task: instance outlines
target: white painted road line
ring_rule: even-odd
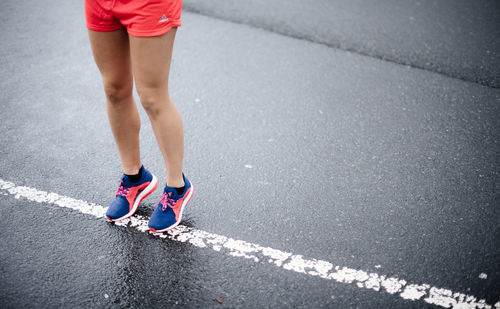
[[[148,232],[160,238],[166,238],[174,241],[187,242],[197,247],[206,248],[251,260],[255,262],[269,263],[284,269],[329,280],[334,280],[340,283],[353,284],[362,289],[371,289],[377,291],[382,291],[412,301],[421,301],[447,308],[500,308],[500,301],[493,306],[473,296],[425,284],[408,283],[406,280],[395,277],[388,277],[375,273],[371,273],[346,267],[337,266],[327,261],[305,258],[301,255],[295,255],[291,253],[227,237],[180,225],[175,229],[163,234],[150,232],[147,225],[148,220],[141,216],[135,216],[114,224],[134,228],[141,232]],[[71,209],[103,219],[107,209],[102,206],[76,199],[23,186],[17,186],[13,183],[0,179],[0,194],[5,195],[11,195],[18,199],[23,198],[34,202],[50,204]]]

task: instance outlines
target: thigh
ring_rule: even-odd
[[[102,32],[89,30],[89,37],[95,61],[102,75],[105,88],[126,89],[130,88],[130,92],[132,90],[133,82],[131,67],[129,39],[125,29],[121,29],[116,31]]]
[[[173,28],[164,35],[153,37],[138,37],[130,36],[130,40],[131,56],[133,72],[137,90],[140,93],[152,89],[162,89],[168,92],[168,81],[174,41],[177,28]]]

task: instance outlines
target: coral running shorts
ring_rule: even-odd
[[[146,37],[159,36],[167,32],[173,27],[177,27],[181,26],[181,22],[182,0],[85,0],[86,25],[88,29],[96,31],[114,31],[126,27],[128,33],[133,36],[140,37]]]

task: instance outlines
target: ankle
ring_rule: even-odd
[[[136,165],[122,166],[123,172],[123,174],[130,175],[134,175],[138,174],[142,166],[142,163],[138,163],[140,164]]]
[[[185,186],[184,180],[183,180],[182,176],[179,178],[169,178],[167,181],[166,185],[169,187],[176,188],[180,188]]]
[[[144,167],[142,165],[141,167],[138,172],[139,173],[133,174],[125,174],[129,179],[131,182],[136,183],[140,181],[142,177]]]

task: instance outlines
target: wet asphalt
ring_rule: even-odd
[[[500,76],[498,72],[500,65],[500,2],[493,0],[470,1],[464,0],[402,0],[365,1],[361,0],[301,0],[277,1],[255,0],[246,1],[230,0],[184,0],[184,6],[186,10],[238,23],[246,24],[278,33],[361,54],[434,72],[438,72],[448,76],[500,88]]]
[[[470,48],[453,40],[439,41],[449,30],[405,27],[390,23],[391,10],[426,15],[428,27],[437,17],[423,14],[408,3],[399,9],[386,0],[376,10],[356,3],[326,4],[308,28],[299,28],[308,35],[295,35],[289,16],[309,10],[275,1],[266,12],[257,0],[238,7],[237,2],[221,2],[218,14],[208,12],[205,4],[186,0],[182,26],[176,36],[169,91],[182,114],[185,128],[185,172],[197,189],[188,208],[184,224],[198,229],[341,265],[471,294],[493,304],[500,300],[500,209],[499,197],[500,109],[498,32],[491,33],[491,15],[498,11],[496,2],[482,1],[430,11],[439,16],[439,24],[458,24],[478,35]],[[431,306],[423,301],[412,302],[387,294],[308,276],[182,243],[164,240],[66,209],[0,195],[0,303],[4,308],[51,307],[263,307],[418,308]],[[100,76],[92,58],[85,27],[82,1],[25,2],[7,1],[0,12],[0,85],[0,179],[106,206],[113,198],[120,173],[120,164],[106,117]],[[142,109],[141,153],[145,166],[165,182],[164,164],[145,113]],[[150,215],[160,197],[159,189],[146,200],[138,214]],[[402,60],[382,57],[395,45]],[[271,13],[275,25],[254,27],[259,20],[268,20]],[[314,39],[323,30],[333,43]],[[424,44],[432,46],[425,52],[411,47]],[[433,68],[421,64],[428,54]],[[452,48],[459,56],[446,57]],[[372,45],[373,55],[363,50]],[[493,56],[482,59],[487,49]],[[427,11],[430,2],[420,1]],[[462,11],[472,12],[462,19]],[[466,30],[457,32],[468,38]],[[362,7],[364,14],[354,14]]]

